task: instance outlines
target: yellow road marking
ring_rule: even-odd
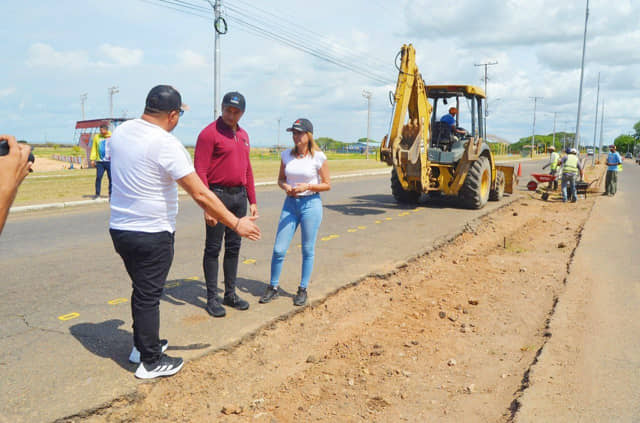
[[[334,239],[339,238],[339,235],[335,234],[333,234],[326,237],[321,238],[321,241],[328,241]]]
[[[398,216],[406,216],[410,214],[409,212],[401,212],[403,213],[399,213]]]
[[[190,277],[185,280],[192,280],[196,281],[194,280],[199,280],[199,277],[196,276]]]
[[[166,283],[165,288],[172,288],[180,286],[180,282],[176,281],[174,282]]]
[[[108,301],[108,304],[113,305],[122,304],[120,303],[125,303],[128,301],[127,298],[119,298],[115,299]]]
[[[243,261],[243,264],[252,264],[256,263],[256,260],[254,259],[247,259]]]
[[[357,229],[348,229],[347,232],[351,233],[356,232],[357,232]]]
[[[375,222],[376,224],[380,224],[383,222],[379,220],[376,220]]]
[[[72,312],[64,315],[59,316],[58,319],[62,321],[66,321],[69,320],[74,319],[80,316],[80,314],[76,312]]]
[[[387,218],[383,219],[389,221],[393,219],[390,217],[386,217]]]
[[[367,228],[366,226],[358,226],[357,228],[361,230],[363,230]]]

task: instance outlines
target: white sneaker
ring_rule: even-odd
[[[135,377],[142,379],[152,379],[157,377],[170,376],[176,374],[182,367],[184,363],[181,357],[170,357],[164,354],[163,353],[155,363],[147,364],[143,362],[139,365],[135,373]]]
[[[138,349],[134,345],[131,352],[129,357],[129,361],[136,364],[140,363],[141,358],[140,357],[140,353]],[[161,352],[163,353],[167,350],[168,346],[168,340],[164,339],[160,340],[161,346]]]

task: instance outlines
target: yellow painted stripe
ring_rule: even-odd
[[[254,259],[247,259],[243,261],[243,264],[252,264],[256,263],[256,260]]]
[[[62,321],[65,321],[74,319],[80,316],[80,314],[76,312],[72,312],[64,315],[59,316],[58,319]]]
[[[113,305],[122,304],[120,303],[125,303],[128,301],[127,298],[118,298],[108,301],[108,304]]]
[[[406,216],[410,214],[409,212],[401,212],[403,213],[399,213],[398,216]]]
[[[383,222],[379,220],[376,220],[375,222],[376,224],[380,224]]]
[[[172,288],[180,286],[180,282],[178,281],[174,281],[176,282],[171,282],[166,284],[165,287],[166,288]]]
[[[393,219],[390,217],[386,217],[387,218],[383,219],[389,221]]]
[[[357,229],[348,229],[347,232],[352,233],[357,232]]]
[[[191,277],[190,277],[185,280],[191,280],[195,281],[199,280],[199,277],[195,276]]]
[[[357,228],[361,230],[363,230],[367,228],[366,226],[358,226]]]

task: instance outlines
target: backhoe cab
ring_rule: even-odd
[[[403,45],[398,80],[394,97],[394,110],[390,134],[383,139],[380,151],[380,159],[393,167],[391,181],[392,193],[397,201],[405,203],[416,203],[422,193],[458,196],[467,208],[481,209],[488,200],[499,201],[505,192],[512,193],[514,178],[514,167],[496,166],[488,144],[484,140],[484,109],[485,95],[482,89],[467,85],[442,85],[426,86],[415,62],[415,51],[412,45]],[[449,107],[455,107],[458,112],[455,117],[455,128],[449,123],[440,121],[441,117],[449,112]]]

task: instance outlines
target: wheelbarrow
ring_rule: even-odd
[[[530,175],[536,180],[532,180],[527,183],[527,189],[531,191],[537,191],[539,184],[546,183],[548,184],[545,190],[542,194],[541,198],[545,201],[547,201],[549,196],[549,187],[553,181],[557,180],[557,176],[555,175],[544,173],[546,174],[539,174],[535,173]]]
[[[596,182],[601,178],[597,178],[589,182],[585,182],[587,181],[581,180],[576,182],[576,187],[577,195],[583,194],[585,199],[586,199],[587,195],[587,192],[590,186]]]

